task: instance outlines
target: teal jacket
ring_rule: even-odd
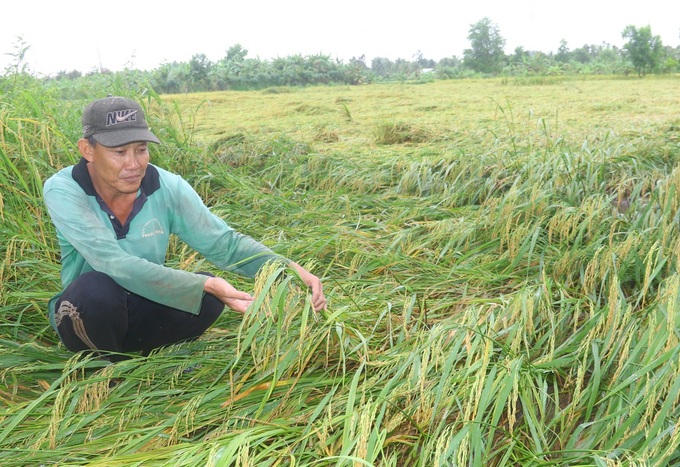
[[[66,287],[81,274],[94,270],[105,273],[126,290],[162,304],[193,314],[199,314],[206,276],[164,266],[170,237],[174,234],[220,269],[254,277],[263,264],[272,260],[286,260],[258,242],[233,230],[224,220],[211,213],[194,189],[182,177],[149,164],[131,213],[125,225],[121,225],[95,190],[88,172],[86,159],[82,159],[79,163],[61,170],[46,181],[43,188],[44,200],[56,230],[61,252],[61,274],[62,290],[49,301],[49,321],[55,329],[54,306]]]

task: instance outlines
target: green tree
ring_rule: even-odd
[[[365,61],[365,55],[361,55],[360,57],[353,57],[350,59],[348,64],[345,68],[346,72],[345,77],[346,81],[353,85],[362,84],[370,81],[369,72],[370,71]]]
[[[662,62],[663,50],[663,45],[659,36],[652,35],[651,27],[649,26],[638,28],[629,24],[622,33],[622,37],[627,40],[623,48],[626,54],[639,76],[643,76],[648,72],[658,70]]]
[[[237,43],[229,48],[226,53],[225,59],[230,62],[241,63],[245,60],[245,58],[248,54],[248,50],[243,48],[241,44]]]
[[[572,51],[571,54],[572,58],[577,62],[583,64],[589,63],[593,60],[595,53],[595,46],[584,44],[583,46]]]
[[[385,78],[391,74],[394,67],[394,63],[388,58],[382,57],[374,57],[371,62],[371,69],[374,74],[380,77]]]
[[[190,88],[193,91],[199,91],[206,90],[208,81],[208,77],[212,64],[205,54],[199,53],[201,54],[194,54],[189,62],[190,75],[192,84]]]
[[[505,40],[501,35],[498,26],[492,22],[488,17],[486,17],[471,26],[467,37],[471,44],[471,48],[464,50],[464,65],[475,71],[485,73],[498,73],[502,68],[504,64],[505,58],[504,48],[505,44]]]
[[[567,41],[565,39],[561,39],[559,47],[555,56],[555,59],[559,62],[564,63],[568,62],[570,57],[570,53]]]
[[[525,62],[528,58],[530,54],[525,50],[523,46],[519,46],[515,48],[514,53],[510,58],[511,62],[517,63],[521,63]]]

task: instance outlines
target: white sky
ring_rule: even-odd
[[[102,66],[115,71],[125,68],[152,69],[165,62],[188,61],[193,54],[204,53],[212,62],[223,58],[230,46],[239,43],[248,51],[248,58],[269,59],[297,54],[308,55],[321,53],[344,61],[365,54],[368,65],[375,56],[411,60],[419,50],[427,58],[462,57],[463,50],[470,47],[467,37],[471,25],[486,17],[499,26],[501,36],[506,39],[506,52],[512,53],[517,46],[544,52],[556,51],[562,38],[572,50],[586,44],[624,45],[620,34],[627,25],[651,26],[653,34],[660,36],[664,45],[680,45],[680,0],[417,0],[347,0],[332,3],[319,0],[242,0],[238,1],[196,0],[184,2],[137,0],[22,0],[4,2],[0,9],[0,73],[12,62],[18,35],[30,46],[25,59],[31,71],[42,75],[74,70],[89,72]]]

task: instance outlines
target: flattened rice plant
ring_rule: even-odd
[[[109,365],[90,356],[65,352],[47,324],[45,304],[58,285],[58,251],[40,196],[41,183],[56,170],[75,161],[73,124],[82,102],[56,102],[45,89],[33,88],[0,101],[0,262],[0,463],[4,466],[44,465],[339,466],[673,465],[680,462],[680,296],[678,215],[678,139],[667,120],[644,128],[616,127],[609,119],[598,134],[583,113],[584,126],[570,130],[570,113],[560,109],[560,128],[538,98],[552,102],[582,86],[598,101],[628,93],[629,81],[606,81],[607,95],[590,81],[537,87],[531,97],[487,98],[486,94],[518,92],[497,81],[427,83],[406,91],[403,85],[261,93],[223,93],[210,102],[213,110],[224,103],[241,118],[223,138],[224,128],[207,131],[193,95],[168,105],[158,96],[143,97],[158,131],[168,139],[152,159],[185,175],[217,214],[283,254],[298,258],[323,277],[330,307],[314,314],[300,281],[284,265],[272,264],[252,283],[236,276],[228,279],[256,293],[257,300],[243,317],[226,312],[203,338]],[[193,271],[210,266],[175,238],[168,264]],[[374,129],[391,113],[410,125],[393,128],[420,135],[376,143]],[[678,87],[670,77],[660,93],[661,80],[641,82],[638,95],[661,96],[659,116]],[[479,112],[476,128],[458,128],[475,114],[458,115],[450,110]],[[334,102],[345,102],[353,118],[338,113]],[[332,128],[335,137],[318,139],[319,128]],[[539,115],[518,110],[527,104],[543,109]],[[277,119],[258,112],[258,108],[276,109]],[[591,108],[586,101],[572,101],[572,109]],[[206,133],[221,136],[202,145]],[[195,138],[192,128],[207,132]],[[508,110],[493,103],[508,101]]]

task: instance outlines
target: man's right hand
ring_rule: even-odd
[[[204,291],[214,296],[231,309],[240,313],[244,313],[252,302],[254,298],[249,294],[236,289],[224,279],[217,277],[209,277],[204,286]]]

